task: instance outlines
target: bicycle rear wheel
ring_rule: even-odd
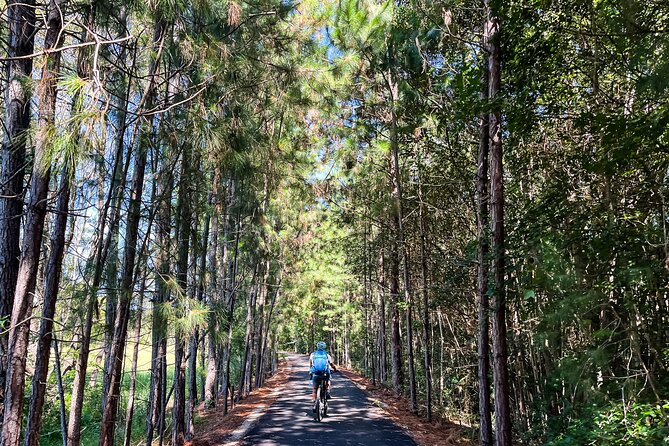
[[[324,380],[319,387],[320,392],[321,406],[322,413],[321,418],[323,418],[327,416],[328,403],[327,402],[326,383]]]

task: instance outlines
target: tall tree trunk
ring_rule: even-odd
[[[432,364],[431,355],[430,323],[429,291],[428,276],[428,264],[427,241],[425,219],[425,213],[423,197],[422,179],[421,172],[419,167],[419,179],[418,183],[419,203],[419,218],[421,265],[421,279],[423,303],[423,332],[425,385],[426,399],[426,417],[429,423],[432,421],[432,381],[431,368]],[[419,166],[421,162],[419,159]]]
[[[232,343],[233,331],[233,323],[237,292],[237,265],[239,254],[239,244],[242,228],[242,222],[239,209],[236,216],[236,225],[234,249],[233,258],[229,268],[229,280],[225,283],[229,288],[229,304],[226,310],[227,318],[225,327],[227,331],[227,336],[223,361],[225,380],[222,395],[223,393],[224,403],[223,413],[227,415],[228,409],[228,394],[230,390],[234,391],[231,383],[230,374],[230,367]],[[231,196],[234,197],[234,181],[231,188]]]
[[[182,169],[179,184],[179,194],[177,206],[178,222],[178,247],[177,270],[177,283],[179,287],[180,296],[175,299],[176,313],[178,318],[186,318],[186,314],[189,310],[188,305],[188,292],[187,279],[191,224],[190,193],[189,189],[191,181],[191,168],[190,164],[191,158],[190,147],[184,147],[182,157]],[[185,427],[186,391],[185,372],[186,367],[185,360],[185,339],[187,334],[176,329],[175,338],[175,361],[174,384],[173,427],[172,446],[182,446],[185,441]]]
[[[477,217],[478,241],[477,259],[478,287],[477,293],[478,307],[478,370],[480,429],[479,440],[481,446],[493,446],[492,431],[489,372],[490,374],[489,303],[488,293],[489,215],[488,173],[489,163],[489,116],[487,112],[481,113],[477,177],[477,204],[478,208]],[[481,99],[484,103],[488,98],[488,69],[487,63],[482,65],[482,84]],[[487,24],[484,28],[483,47],[487,49],[488,38],[487,33],[489,29]]]
[[[197,380],[197,358],[198,346],[200,343],[200,336],[201,330],[196,328],[195,333],[190,337],[188,376],[188,387],[189,393],[187,411],[187,427],[186,436],[188,440],[192,439],[194,435],[194,428],[195,408],[198,397]],[[206,273],[206,252],[209,234],[210,214],[205,215],[204,228],[202,234],[202,242],[199,251],[199,262],[198,271],[196,271],[197,283],[197,298],[198,302],[203,302]],[[195,239],[193,245],[195,247]]]
[[[495,389],[495,433],[497,446],[510,446],[512,442],[512,430],[509,401],[508,355],[506,326],[505,269],[503,175],[502,148],[501,110],[498,99],[501,83],[499,31],[499,22],[495,11],[491,9],[490,0],[486,0],[486,8],[488,16],[486,33],[489,37],[489,96],[492,106],[489,122],[489,128],[491,151],[490,169],[491,173],[491,221],[493,237],[494,270],[493,319],[492,333],[493,341],[493,369]]]
[[[0,153],[0,318],[7,321],[11,315],[19,267],[20,247],[20,226],[23,209],[23,187],[26,158],[26,140],[30,122],[30,89],[26,80],[32,77],[33,59],[27,56],[34,52],[35,0],[9,0],[6,7],[8,27],[7,56],[16,59],[6,62],[5,75],[8,82],[4,92],[5,117],[4,122],[4,136]],[[0,420],[2,418],[5,382],[7,369],[7,355],[8,341],[7,332],[0,333]]]
[[[395,75],[391,70],[387,77],[388,86],[390,93],[390,140],[391,150],[390,169],[392,188],[393,210],[392,210],[397,248],[396,256],[401,259],[403,274],[403,283],[404,299],[407,306],[406,315],[406,330],[409,382],[410,409],[413,414],[417,412],[416,388],[414,362],[413,348],[412,295],[410,274],[407,249],[404,242],[403,211],[402,201],[403,197],[399,156],[399,150],[396,107],[396,102],[399,97],[398,86],[396,82]],[[392,64],[392,47],[389,51],[389,56]]]
[[[261,358],[263,358],[260,369],[263,370],[266,368],[263,364],[264,364],[264,359],[267,355],[266,354],[267,342],[271,332],[270,328],[276,303],[279,296],[281,283],[283,275],[283,269],[281,266],[279,273],[278,281],[275,287],[271,301],[269,311],[265,328],[265,335],[263,340],[263,344],[261,352]],[[262,386],[264,383],[264,379],[261,379],[259,386]]]
[[[35,369],[32,381],[32,390],[25,436],[25,446],[38,446],[41,428],[43,407],[45,396],[55,312],[64,253],[65,235],[67,223],[70,189],[70,180],[73,175],[69,167],[69,161],[62,174],[61,185],[58,195],[57,209],[52,234],[49,258],[45,273],[44,301],[37,349]]]
[[[68,446],[67,435],[67,426],[65,406],[64,386],[63,386],[61,366],[61,361],[58,340],[54,335],[52,344],[54,351],[54,365],[58,391],[60,420],[62,441],[63,446]]]
[[[152,318],[152,348],[151,373],[147,411],[146,446],[151,446],[153,442],[155,431],[159,424],[160,414],[164,409],[166,389],[163,382],[163,371],[166,367],[167,343],[167,321],[163,307],[169,299],[169,289],[167,283],[170,271],[171,247],[170,243],[171,227],[171,201],[174,179],[172,172],[172,163],[169,156],[164,154],[160,163],[160,170],[158,175],[156,238],[157,247],[156,284],[156,291],[153,303]]]
[[[265,261],[263,278],[262,282],[260,285],[259,298],[257,304],[257,309],[255,319],[255,350],[255,387],[260,387],[262,384],[262,368],[263,338],[266,334],[263,329],[264,327],[264,310],[266,299],[268,295],[268,284],[270,273],[270,262],[268,257]]]
[[[247,300],[247,311],[245,324],[246,328],[243,358],[240,367],[240,375],[238,395],[238,400],[246,397],[250,391],[251,371],[251,366],[253,352],[252,348],[254,329],[254,316],[257,296],[260,287],[256,282],[257,277],[259,276],[261,267],[260,262],[255,265],[252,283],[253,284]]]
[[[402,364],[402,354],[400,325],[399,302],[399,264],[397,256],[397,245],[391,240],[390,259],[390,272],[389,276],[390,288],[389,286],[391,313],[391,370],[393,390],[396,395],[400,394],[404,378]]]
[[[211,239],[209,245],[209,276],[208,293],[210,297],[209,305],[213,305],[215,300],[220,293],[219,287],[225,288],[225,280],[218,280],[219,264],[219,244],[225,244],[225,234],[220,238],[220,227],[225,231],[225,220],[223,220],[223,207],[221,199],[221,171],[219,166],[214,171],[211,195],[211,201],[214,207],[211,224]],[[209,322],[206,335],[207,351],[207,360],[204,390],[205,394],[205,404],[208,409],[216,406],[216,376],[218,368],[217,363],[220,358],[217,357],[217,348],[216,335],[218,324],[212,311],[209,316]]]
[[[154,132],[153,118],[143,118],[142,135],[133,170],[133,178],[130,201],[128,209],[125,238],[125,246],[119,300],[116,313],[114,339],[110,353],[110,368],[105,377],[107,391],[103,397],[106,403],[103,409],[100,434],[100,446],[113,446],[117,411],[118,407],[122,367],[125,350],[130,307],[133,291],[134,269],[137,251],[137,244],[140,216],[140,210],[148,148]],[[149,83],[140,105],[144,106],[148,109],[152,109],[155,99],[155,84],[157,68],[157,63],[164,41],[165,32],[167,27],[158,11],[155,21],[153,44],[157,52],[149,67]]]
[[[385,257],[383,249],[381,249],[379,255],[377,271],[378,277],[379,308],[378,312],[379,322],[379,377],[382,383],[387,382],[387,357],[386,334],[386,330],[385,297],[386,293],[385,270]]]
[[[51,172],[49,152],[52,143],[51,130],[54,125],[57,93],[56,82],[60,72],[60,51],[47,55],[37,92],[40,105],[38,121],[30,199],[27,211],[21,258],[14,297],[8,343],[8,365],[5,391],[4,412],[1,441],[4,446],[17,446],[20,438],[24,394],[25,372],[30,326],[29,319],[32,313],[33,295],[37,274],[46,208],[46,202]],[[62,29],[61,10],[64,0],[51,0],[46,18],[47,30],[43,47],[48,50],[58,47]]]
[[[128,395],[126,411],[126,420],[124,435],[124,446],[130,446],[132,433],[132,425],[134,413],[136,388],[137,384],[137,376],[138,358],[141,334],[143,307],[147,273],[145,270],[142,277],[142,282],[139,293],[139,299],[135,316],[134,337],[135,338],[132,357],[130,384]]]

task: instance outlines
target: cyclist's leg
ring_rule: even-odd
[[[332,376],[331,372],[328,371],[327,375],[326,394],[329,399],[331,397],[332,381]]]
[[[312,378],[312,403],[315,402],[318,385],[318,377],[315,373]]]

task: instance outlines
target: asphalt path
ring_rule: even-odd
[[[254,428],[242,439],[241,444],[245,446],[255,445],[268,446],[299,446],[303,445],[350,446],[386,445],[391,446],[415,446],[416,444],[402,429],[389,420],[384,412],[370,401],[364,392],[356,387],[350,380],[338,373],[333,375],[332,397],[328,406],[328,416],[320,422],[314,421],[311,406],[311,386],[308,376],[308,356],[298,355],[290,355],[288,359],[292,368],[288,384],[277,400],[258,421]]]

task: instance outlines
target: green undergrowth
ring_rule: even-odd
[[[606,406],[593,405],[587,409],[579,411],[579,416],[569,420],[569,424],[564,432],[549,440],[546,444],[550,446],[594,445],[601,446],[656,446],[669,445],[669,400],[665,400],[660,403],[642,403],[624,404],[620,402],[612,403]]]

